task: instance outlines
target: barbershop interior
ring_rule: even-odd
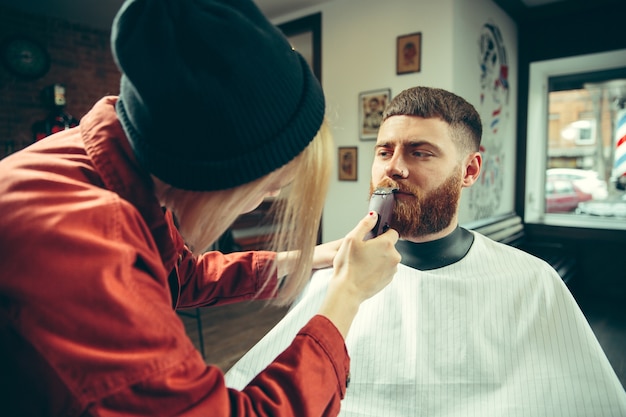
[[[295,49],[302,53],[325,91],[326,109],[336,149],[329,188],[318,233],[319,244],[344,237],[368,210],[371,169],[380,114],[393,96],[414,85],[444,88],[467,99],[480,113],[483,126],[481,175],[473,187],[462,190],[458,225],[542,258],[554,268],[576,300],[623,387],[626,387],[626,114],[626,3],[622,0],[314,0],[254,0],[263,13],[286,34]],[[119,93],[120,74],[110,51],[111,23],[123,0],[93,2],[62,0],[0,0],[0,158],[5,158],[57,132],[80,127],[81,117],[102,97]],[[261,300],[178,311],[190,338],[206,360],[226,372],[288,313],[289,306],[276,307]],[[289,188],[266,200],[256,209],[239,217],[211,250],[228,252],[266,249],[275,229],[270,208],[276,199],[289,199]],[[182,123],[186,120],[162,120],[162,123]]]

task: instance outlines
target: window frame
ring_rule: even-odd
[[[614,229],[626,230],[626,221],[615,222],[615,218],[592,218],[568,214],[545,213],[545,191],[547,160],[548,126],[549,121],[548,108],[549,81],[551,77],[571,75],[622,68],[626,65],[626,49],[613,51],[542,61],[532,62],[529,67],[528,108],[527,124],[524,217],[524,223],[556,226],[575,227],[601,229]]]

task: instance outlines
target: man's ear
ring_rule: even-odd
[[[462,183],[463,187],[470,187],[475,183],[479,176],[481,170],[482,162],[482,155],[478,152],[473,152],[467,156],[465,161],[464,168],[464,175]]]

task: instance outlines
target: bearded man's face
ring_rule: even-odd
[[[370,197],[376,187],[391,187],[398,188],[398,194],[400,198],[396,198],[391,227],[397,231],[401,237],[406,238],[417,237],[437,233],[450,225],[457,212],[461,190],[461,179],[459,170],[455,170],[440,186],[428,192],[423,191],[409,183],[399,182],[386,178],[376,185],[370,184]]]

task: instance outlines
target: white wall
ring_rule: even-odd
[[[322,230],[323,241],[327,241],[343,237],[367,212],[371,166],[375,141],[360,141],[358,133],[358,97],[360,92],[390,87],[392,97],[407,88],[419,85],[443,88],[454,92],[473,102],[478,90],[477,45],[483,21],[495,14],[497,19],[504,19],[507,27],[512,24],[491,0],[389,0],[382,2],[378,0],[334,0],[317,7],[308,9],[273,20],[278,24],[320,11],[322,12],[322,80],[328,103],[327,114],[331,122],[336,146],[358,146],[358,181],[338,181],[336,164],[333,160],[333,176],[325,207]],[[396,76],[396,40],[398,36],[416,32],[422,32],[421,72]]]

